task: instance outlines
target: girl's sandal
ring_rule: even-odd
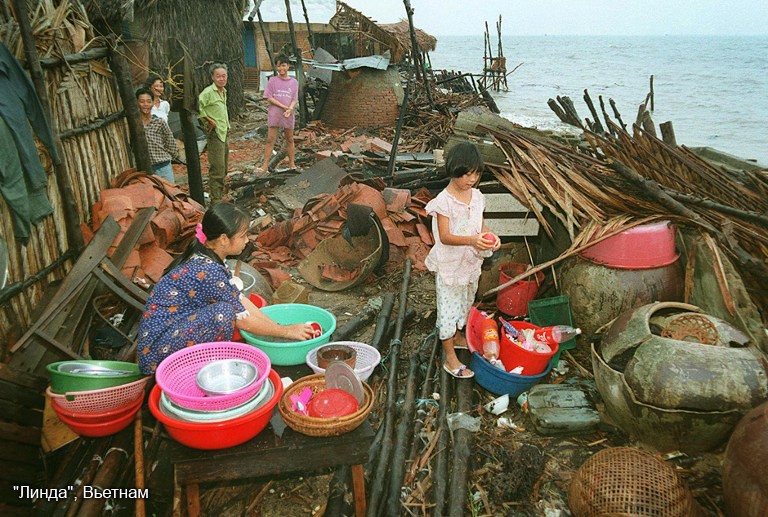
[[[467,366],[462,364],[458,368],[451,370],[444,362],[443,368],[448,374],[455,378],[462,379],[468,379],[474,377],[474,372],[468,370]]]

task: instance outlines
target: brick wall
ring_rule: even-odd
[[[353,70],[349,72],[334,72],[327,99],[322,112],[321,120],[330,127],[345,128],[357,127],[364,128],[373,128],[383,126],[395,126],[404,94],[400,81],[400,76],[396,68],[392,67],[386,71],[363,68]]]

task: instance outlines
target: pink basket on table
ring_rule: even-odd
[[[46,389],[47,395],[63,409],[72,413],[94,414],[114,410],[128,405],[134,402],[143,395],[146,384],[151,377],[146,377],[127,384],[95,390],[72,392],[62,394],[52,393],[50,386]]]
[[[251,345],[234,342],[215,342],[194,345],[175,352],[162,361],[156,371],[156,380],[161,389],[174,403],[187,409],[215,411],[226,410],[246,402],[256,394],[268,377],[271,367],[271,361],[263,351]],[[212,396],[205,393],[196,383],[197,372],[210,362],[224,359],[238,359],[251,362],[256,366],[258,374],[257,380],[242,390],[229,394]]]

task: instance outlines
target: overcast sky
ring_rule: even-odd
[[[495,23],[502,15],[502,35],[638,35],[689,34],[704,35],[723,34],[768,35],[768,0],[498,0],[411,0],[416,26],[435,36],[483,34],[486,20],[491,31],[495,35]],[[403,0],[345,0],[347,4],[381,23],[395,22],[406,17]]]

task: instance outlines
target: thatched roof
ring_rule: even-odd
[[[338,0],[336,13],[329,23],[340,32],[355,33],[360,33],[389,47],[392,54],[392,62],[399,62],[403,56],[410,54],[411,48],[410,36],[407,21],[403,21],[393,24],[379,24],[355,9]],[[417,41],[421,52],[427,52],[436,48],[436,39],[417,28]]]
[[[408,20],[402,20],[396,23],[386,24],[379,24],[379,27],[396,38],[401,45],[406,48],[411,48],[411,42]],[[422,52],[434,51],[436,49],[437,39],[429,34],[420,29],[415,29],[417,44]]]

